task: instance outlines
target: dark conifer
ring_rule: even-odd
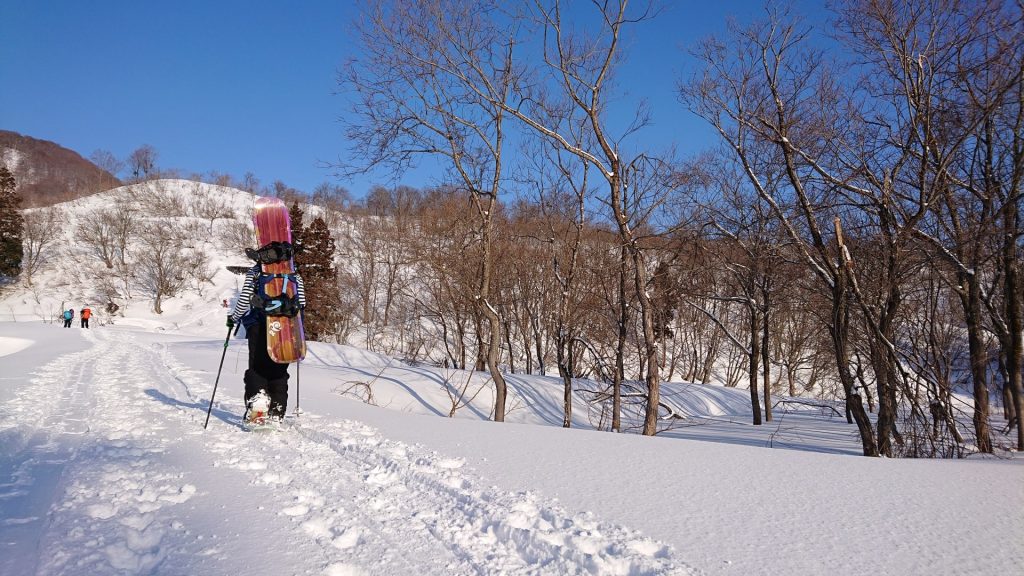
[[[12,173],[5,167],[0,166],[0,278],[5,280],[15,277],[20,273],[23,254],[23,244],[22,239],[24,223],[20,209],[21,199],[16,190],[16,182]]]
[[[297,273],[302,274],[302,269],[303,261],[302,254],[303,238],[305,230],[303,220],[304,212],[299,206],[298,202],[294,202],[289,210],[289,215],[292,237],[292,243],[295,253],[294,262]]]
[[[318,217],[304,230],[302,255],[303,266],[301,273],[304,280],[307,299],[307,312],[304,325],[308,338],[312,340],[330,340],[337,332],[337,327],[340,321],[340,299],[338,289],[336,270],[334,265],[335,243],[323,218]]]

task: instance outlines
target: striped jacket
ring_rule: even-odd
[[[243,286],[237,299],[231,315],[232,320],[237,322],[249,311],[252,297],[255,295],[257,279],[261,273],[261,269],[259,263],[250,269],[246,274]],[[300,275],[295,274],[296,294],[300,308],[305,308],[306,302],[303,280]]]

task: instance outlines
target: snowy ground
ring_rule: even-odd
[[[239,428],[244,341],[230,345],[208,430],[202,428],[224,339],[106,326],[85,330],[38,322],[2,322],[0,336],[0,575],[45,574],[421,574],[1012,574],[1024,565],[1024,468],[1019,458],[948,461],[866,459],[858,456],[854,431],[839,419],[806,412],[788,414],[773,427],[750,427],[740,412],[744,391],[676,385],[673,400],[702,425],[682,426],[659,438],[552,427],[562,389],[554,379],[517,376],[512,385],[518,403],[507,424],[485,422],[487,398],[447,419],[443,385],[466,375],[404,365],[352,348],[314,344],[301,369],[301,417],[291,417],[281,432],[251,433]],[[340,393],[354,382],[371,383],[376,407]],[[590,418],[580,408],[580,427]]]

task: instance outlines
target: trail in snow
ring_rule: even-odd
[[[670,548],[629,529],[601,521],[587,513],[573,514],[531,493],[500,491],[465,469],[464,462],[382,436],[377,430],[352,420],[333,421],[310,414],[290,419],[280,433],[247,433],[237,425],[242,403],[221,390],[208,431],[201,430],[211,386],[208,374],[195,372],[178,362],[162,345],[138,345],[117,331],[85,331],[91,348],[50,361],[6,405],[7,418],[0,426],[10,470],[0,470],[1,542],[35,554],[0,554],[1,574],[130,573],[193,574],[201,565],[203,574],[393,574],[691,574]]]

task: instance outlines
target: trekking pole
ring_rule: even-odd
[[[296,362],[296,400],[294,413],[297,418],[300,414],[299,410],[300,388],[300,369],[301,359]]]
[[[204,424],[204,430],[207,429],[208,422],[212,411],[212,407],[216,391],[229,343],[231,335],[232,327],[228,327],[227,336],[224,343],[222,355],[215,382],[208,410]]]

